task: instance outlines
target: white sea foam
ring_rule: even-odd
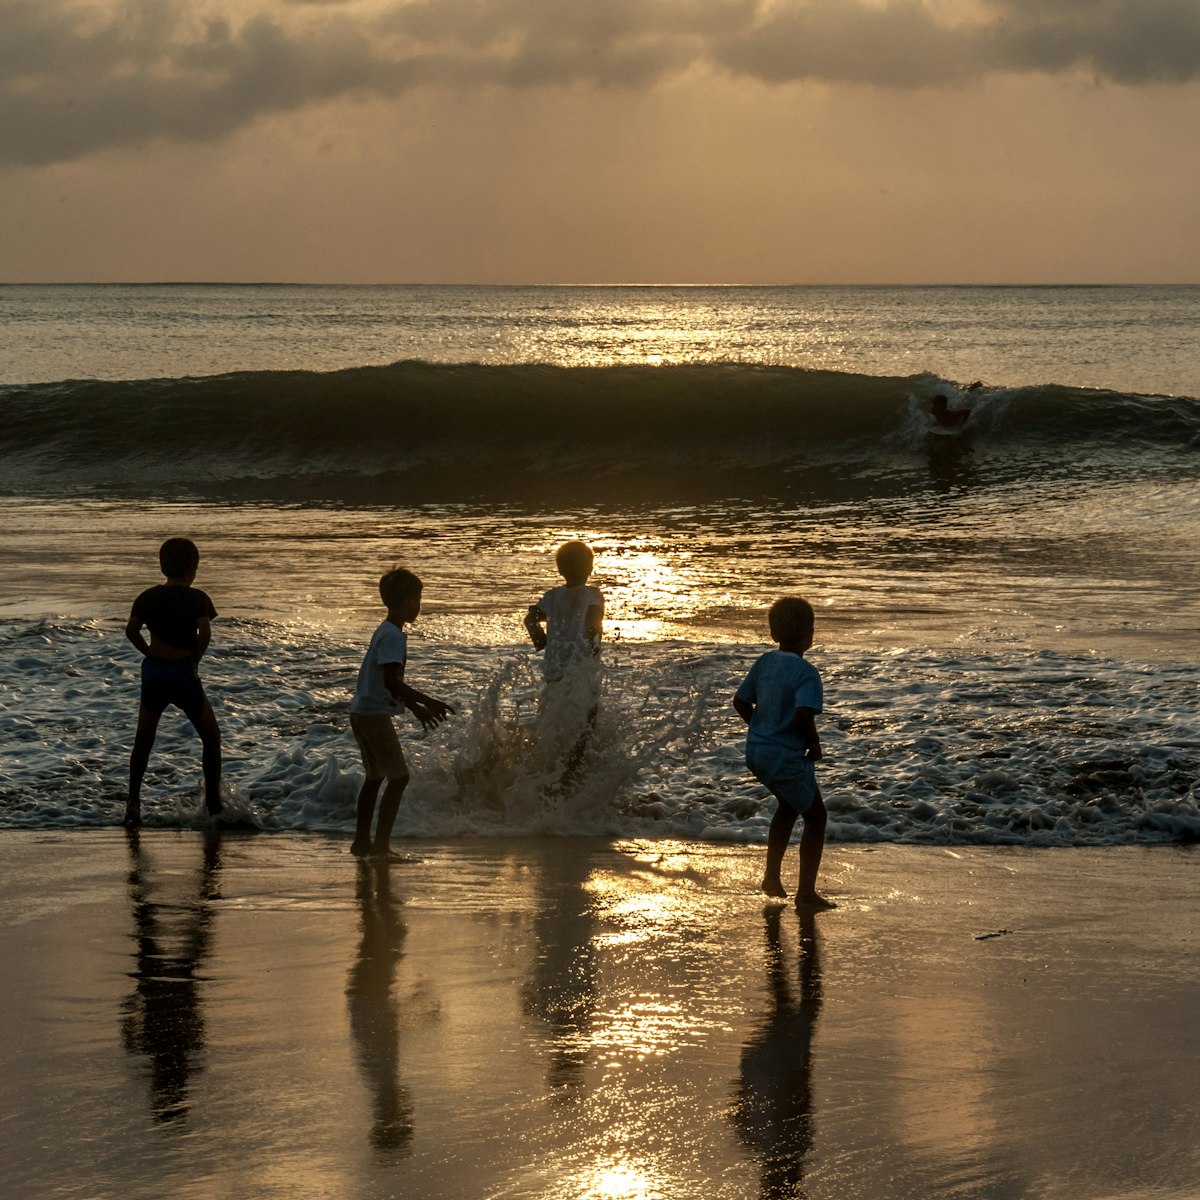
[[[834,840],[1065,845],[1193,840],[1200,837],[1196,668],[1024,651],[955,654],[909,650],[814,654],[826,683],[821,779]],[[397,827],[399,835],[458,836],[545,832],[762,841],[774,803],[743,768],[739,726],[728,698],[759,648],[674,642],[608,646],[602,704],[576,779],[563,786],[564,753],[545,751],[546,723],[538,717],[539,680],[531,654],[516,647],[459,647],[430,640],[418,644],[411,669],[422,685],[456,703],[459,715],[428,736],[409,723],[402,728],[414,774]],[[361,771],[345,714],[361,649],[261,621],[230,621],[205,666],[205,678],[224,736],[227,817],[266,830],[351,830]],[[0,824],[9,827],[88,826],[120,819],[137,696],[137,659],[112,624],[11,620],[0,624]],[[181,715],[165,715],[147,779],[144,810],[149,825],[199,824],[202,820],[198,741]]]

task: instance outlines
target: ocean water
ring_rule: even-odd
[[[381,571],[403,563],[425,579],[425,608],[410,641],[410,677],[456,704],[457,718],[430,735],[404,728],[415,771],[397,832],[418,835],[581,833],[761,841],[773,803],[744,770],[731,690],[766,644],[765,607],[781,592],[803,592],[818,610],[813,660],[826,681],[821,777],[834,840],[1061,845],[1193,840],[1199,836],[1200,467],[1200,288],[450,288],[161,287],[0,287],[0,826],[99,826],[119,819],[137,696],[137,657],[121,633],[132,596],[157,579],[156,546],[169,535],[193,536],[203,553],[199,577],[221,614],[203,673],[224,734],[229,812],[260,829],[349,830],[361,774],[345,715],[362,649],[380,615],[374,587]],[[538,706],[538,664],[520,626],[525,607],[554,582],[553,549],[574,536],[591,542],[607,608],[603,703],[581,781],[567,790]],[[199,746],[183,717],[167,715],[146,781],[149,824],[200,824]],[[938,430],[928,408],[937,393],[970,413],[961,431]]]

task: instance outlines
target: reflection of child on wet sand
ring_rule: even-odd
[[[170,538],[160,546],[159,562],[167,582],[147,589],[134,600],[125,632],[128,639],[142,653],[141,694],[135,738],[130,760],[130,783],[124,823],[131,827],[141,824],[141,789],[162,714],[168,706],[180,707],[201,738],[206,807],[210,815],[220,814],[221,746],[219,729],[198,674],[198,665],[211,640],[211,619],[218,615],[207,593],[192,587],[199,564],[199,551],[193,542],[185,538]],[[149,630],[149,642],[142,634],[143,627]]]
[[[365,777],[357,802],[356,833],[350,852],[360,856],[387,856],[390,837],[404,789],[409,781],[409,771],[391,716],[406,707],[427,730],[445,720],[452,707],[413,688],[404,681],[408,639],[403,628],[420,614],[422,582],[414,573],[399,568],[383,576],[379,584],[380,597],[387,609],[387,616],[374,633],[359,671],[356,693],[350,705],[350,723],[363,760]],[[374,840],[370,835],[377,797],[385,779],[387,783],[380,806]]]
[[[556,554],[556,566],[565,583],[547,591],[541,599],[527,610],[525,627],[536,649],[544,651],[543,674],[548,686],[543,698],[543,712],[547,701],[560,710],[557,716],[564,719],[564,725],[572,723],[563,710],[586,706],[586,723],[590,726],[596,718],[599,688],[599,659],[604,613],[604,599],[599,589],[587,583],[593,568],[594,556],[590,547],[578,540],[562,544]],[[586,744],[586,730],[568,756],[568,774],[576,767]]]
[[[740,1086],[732,1116],[739,1135],[760,1161],[760,1198],[802,1197],[807,1160],[814,1143],[813,1041],[822,1004],[822,982],[814,910],[806,909],[799,914],[800,939],[797,984],[788,978],[779,907],[770,907],[765,911],[767,988],[772,1003],[742,1050]]]
[[[784,597],[769,609],[770,633],[780,647],[761,656],[737,690],[732,705],[747,724],[746,759],[750,771],[776,796],[777,806],[768,834],[767,861],[761,889],[769,896],[783,898],[788,895],[781,878],[781,866],[796,819],[803,815],[805,828],[801,839],[799,886],[795,901],[797,908],[833,908],[815,889],[823,849],[827,815],[815,776],[815,762],[823,756],[814,716],[822,711],[823,693],[819,672],[802,657],[813,641],[814,615],[811,605],[800,597]]]

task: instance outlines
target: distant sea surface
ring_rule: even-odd
[[[344,714],[362,648],[380,615],[374,589],[381,570],[407,564],[427,583],[408,668],[419,686],[454,699],[461,715],[430,738],[406,730],[416,770],[399,830],[434,835],[552,832],[759,841],[772,806],[744,769],[729,694],[766,642],[765,607],[781,592],[803,592],[818,609],[815,662],[826,680],[824,785],[834,839],[1045,844],[1187,842],[1200,836],[1195,776],[1200,759],[1200,288],[408,287],[0,286],[0,826],[102,825],[118,818],[137,696],[137,658],[121,634],[132,596],[157,579],[156,548],[167,535],[193,536],[203,552],[199,580],[221,613],[203,673],[225,736],[230,812],[261,829],[347,829],[360,773]],[[566,793],[539,743],[537,666],[520,624],[525,607],[554,583],[553,548],[572,536],[592,542],[607,603],[604,700],[584,782]],[[185,721],[165,719],[146,788],[150,823],[198,822],[198,751]],[[959,429],[941,429],[929,412],[936,394],[967,415]]]
[[[933,373],[966,383],[981,378],[1010,387],[1053,384],[1138,393],[1197,397],[1200,392],[1200,287],[613,287],[116,285],[0,286],[0,384],[86,379],[126,380],[288,370],[325,372],[413,359],[434,363],[530,364],[597,366],[738,362],[887,376]]]

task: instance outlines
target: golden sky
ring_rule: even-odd
[[[1195,0],[86,0],[0,0],[0,281],[613,282],[910,283],[935,282],[1200,282],[1200,4]]]

